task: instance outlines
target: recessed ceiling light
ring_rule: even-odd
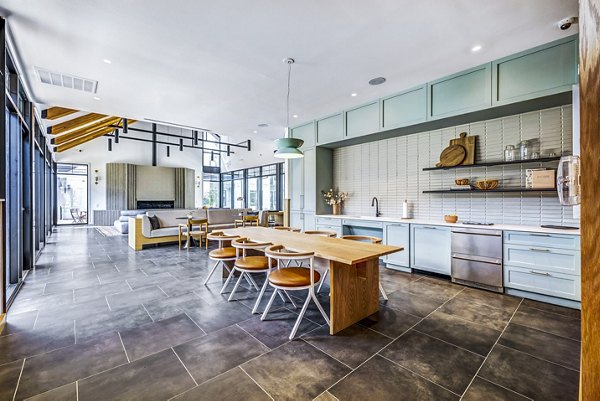
[[[94,96],[93,99],[97,101],[101,100],[100,97]]]
[[[261,123],[257,125],[259,126],[257,127],[265,128],[263,127],[267,127],[270,125],[266,123]]]
[[[382,84],[386,82],[386,78],[382,77],[378,77],[371,79],[369,82],[370,85],[378,85]]]
[[[291,117],[296,118],[298,118],[298,116],[299,115],[295,114]]]
[[[352,98],[353,97],[356,97],[357,95],[357,93],[351,93]]]
[[[111,64],[112,62],[111,60],[107,59],[103,59],[103,62],[107,64]]]
[[[254,130],[253,133],[256,134],[259,132],[256,130]]]
[[[476,46],[472,47],[471,51],[473,52],[477,52],[481,50],[482,48],[482,46],[480,45],[474,45]]]

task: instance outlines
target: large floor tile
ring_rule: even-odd
[[[105,300],[105,296],[113,294],[125,292],[130,290],[129,286],[125,280],[121,281],[118,281],[106,284],[99,285],[92,288],[82,288],[74,290],[74,303],[82,303],[87,302],[101,298],[101,299]]]
[[[476,377],[464,395],[461,401],[525,401],[530,400],[529,398],[514,392],[508,389],[501,387],[479,377]]]
[[[121,337],[128,356],[131,361],[139,359],[165,349],[181,344],[198,337],[206,335],[185,313],[180,315],[167,319],[144,325],[134,329],[126,330],[121,332]]]
[[[407,370],[380,356],[375,356],[331,388],[329,392],[340,400],[361,401],[367,400],[388,401],[457,401],[459,397],[447,390]]]
[[[29,312],[15,313],[8,313],[6,317],[6,321],[0,333],[0,336],[6,336],[4,335],[14,334],[23,331],[32,330],[36,321],[38,315],[38,311],[27,311]]]
[[[582,318],[581,317],[581,311],[577,309],[569,308],[537,301],[528,299],[523,300],[523,306],[524,306],[544,311],[562,315],[578,319]]]
[[[181,393],[195,386],[194,382],[171,348],[164,351],[125,365],[103,372],[78,382],[78,401],[94,401],[98,400],[107,401],[120,401],[124,400],[133,401],[162,401]]]
[[[275,348],[289,341],[289,337],[298,317],[297,314],[286,309],[279,309],[269,313],[264,321],[260,320],[260,315],[256,315],[251,319],[238,323],[239,326],[270,348]],[[320,326],[307,319],[303,319],[296,334],[296,338],[310,332]]]
[[[26,401],[77,401],[77,391],[75,383],[69,383],[69,384],[59,387],[37,395],[26,399]]]
[[[221,330],[207,335],[178,346],[173,348],[198,384],[210,379],[251,359],[259,356],[268,351],[268,348],[237,326],[234,325]]]
[[[0,400],[12,400],[15,393],[23,365],[23,359],[0,365]]]
[[[270,401],[271,397],[264,392],[243,370],[238,367],[227,372],[209,381],[174,398],[173,401],[202,401],[225,400],[264,401]]]
[[[411,330],[396,340],[380,354],[385,357],[443,387],[458,395],[462,394],[483,362],[483,357],[427,335]]]
[[[461,293],[457,294],[456,299],[464,300],[482,305],[488,306],[505,310],[506,312],[513,313],[523,300],[524,299],[518,297],[495,293],[493,292],[475,288],[466,287]]]
[[[92,375],[128,362],[120,340],[118,334],[114,333],[85,343],[71,346],[26,359],[17,394],[17,399],[27,398]]]
[[[581,325],[579,319],[536,309],[521,305],[513,317],[512,322],[560,336],[576,340],[580,340],[581,336]]]
[[[438,311],[433,314],[415,326],[415,329],[424,333],[486,357],[489,352],[502,332],[475,323]]]
[[[351,326],[337,333],[333,337],[329,333],[329,326],[325,325],[301,337],[307,342],[353,369],[357,367],[392,341],[392,339],[367,328],[362,326],[356,325]]]
[[[564,366],[576,370],[580,370],[580,356],[581,344],[580,342],[516,324],[510,324],[500,338],[499,343],[503,345]]]
[[[441,300],[438,298],[433,298],[423,295],[414,294],[400,290],[399,290],[388,294],[388,301],[383,301],[384,305],[392,309],[420,317],[425,317],[442,305],[447,300]]]
[[[228,326],[238,323],[251,318],[253,316],[250,309],[236,302],[228,303],[210,304],[205,302],[201,302],[189,307],[185,307],[184,310],[193,321],[195,322],[207,333],[216,331]]]
[[[143,304],[146,309],[154,321],[167,319],[184,313],[186,308],[190,310],[195,308],[197,304],[206,303],[199,296],[194,293],[188,293],[182,295],[156,300],[152,300]]]
[[[88,340],[94,336],[109,332],[122,331],[140,326],[147,323],[151,323],[152,320],[142,305],[121,308],[115,311],[101,313],[82,318],[75,321],[77,340],[79,342]]]
[[[497,345],[489,356],[479,374],[483,378],[524,395],[537,400],[551,401],[556,400],[577,400],[578,394],[579,373],[575,371],[534,357],[501,345]]]
[[[25,357],[29,357],[47,352],[74,344],[75,340],[73,325],[67,327],[55,327],[43,330],[35,330],[27,331],[0,337],[0,364],[14,361]]]
[[[106,296],[111,309],[114,310],[130,306],[137,305],[157,299],[167,298],[167,296],[159,287],[154,285],[137,289],[137,290],[118,293]]]
[[[378,312],[362,320],[359,324],[360,324],[385,335],[393,338],[397,338],[421,320],[422,318],[399,311],[381,305]]]
[[[484,325],[496,330],[501,331],[505,328],[512,316],[513,311],[507,311],[506,309],[498,308],[474,302],[468,299],[456,297],[450,300],[441,307],[439,311],[476,323]]]
[[[75,289],[87,288],[88,289],[93,290],[93,287],[100,285],[100,283],[97,277],[97,273],[93,272],[93,277],[85,278],[81,278],[70,280],[62,280],[57,282],[49,283],[45,286],[44,295],[46,295],[68,291],[72,291]]]
[[[268,393],[276,400],[293,400],[297,401],[313,399],[348,373],[350,369],[335,360],[302,340],[298,340],[286,344],[243,365],[242,368]]]

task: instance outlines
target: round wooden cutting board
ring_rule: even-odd
[[[440,156],[440,162],[436,165],[440,166],[449,167],[456,166],[462,163],[466,156],[466,150],[463,146],[459,145],[451,145],[443,150]]]

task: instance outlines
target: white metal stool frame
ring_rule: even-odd
[[[292,287],[276,285],[270,282],[268,276],[266,283],[273,287],[274,291],[270,298],[266,308],[261,317],[261,320],[265,320],[275,298],[279,291],[292,291],[308,289],[308,294],[290,335],[289,340],[293,339],[305,314],[311,299],[313,300],[328,325],[330,326],[330,320],[317,298],[314,288],[317,284],[314,280],[314,252],[308,252],[302,253],[285,251],[287,250],[281,245],[275,245],[265,249],[265,253],[270,259],[274,259],[278,261],[278,269],[285,269],[285,267],[281,267],[280,261],[303,260],[308,262],[309,267],[302,267],[310,271],[310,284],[305,286]],[[257,302],[259,302],[264,292],[262,290]],[[269,271],[269,277],[273,270]]]
[[[218,267],[218,266],[222,264],[231,276],[232,270],[223,262],[230,261],[235,261],[237,257],[227,258],[217,258],[211,257],[209,252],[208,258],[216,262],[204,282],[204,285],[207,285],[211,277]],[[232,240],[239,237],[237,236],[225,235],[224,233],[219,231],[220,232],[212,232],[207,234],[207,240],[214,240],[218,241],[219,245],[219,249],[224,249],[223,242]],[[258,292],[258,287],[255,282],[248,281],[249,284],[254,286]]]
[[[381,244],[383,239],[376,237],[372,236],[356,235],[344,235],[340,238],[344,239],[357,241],[362,242],[367,242],[375,244]],[[380,281],[379,282],[379,289],[382,296],[386,302],[388,299],[387,294]],[[319,290],[316,292],[319,292],[321,286],[319,286]]]

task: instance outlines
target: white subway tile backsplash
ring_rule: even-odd
[[[408,200],[410,213],[416,218],[441,219],[444,214],[455,213],[463,220],[488,221],[507,224],[557,224],[578,225],[580,221],[573,219],[572,208],[561,206],[556,195],[545,193],[473,193],[461,195],[449,194],[422,194],[423,190],[449,188],[457,178],[482,179],[499,179],[502,186],[525,186],[525,169],[541,166],[529,165],[500,166],[443,171],[421,171],[425,167],[433,166],[438,162],[441,151],[462,132],[478,136],[476,151],[476,162],[487,160],[502,160],[505,145],[516,145],[523,139],[538,139],[543,155],[553,151],[557,154],[571,153],[572,149],[572,126],[571,105],[559,107],[420,133],[357,145],[334,149],[334,185],[341,190],[349,192],[350,196],[344,206],[344,214],[365,215],[371,213],[371,197],[378,196],[380,203],[380,209],[385,216],[401,216],[403,200]],[[557,163],[547,163],[544,167],[555,167]]]

